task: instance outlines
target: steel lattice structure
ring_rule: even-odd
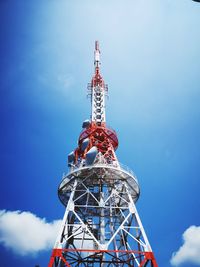
[[[116,132],[106,126],[105,113],[105,99],[108,89],[100,73],[100,52],[98,43],[96,40],[94,59],[95,72],[91,82],[88,86],[88,92],[91,99],[92,112],[91,113],[91,120],[84,121],[83,125],[83,129],[78,141],[78,147],[68,157],[69,173],[64,176],[58,190],[60,200],[66,208],[61,228],[56,241],[50,260],[48,267],[69,267],[82,266],[86,267],[107,266],[131,266],[136,267],[149,266],[158,267],[137,211],[135,204],[139,196],[140,191],[137,179],[133,172],[129,169],[121,165],[117,159],[115,152],[118,146],[118,140]]]

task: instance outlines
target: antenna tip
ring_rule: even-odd
[[[96,40],[95,43],[95,50],[98,50],[99,52],[99,41]]]

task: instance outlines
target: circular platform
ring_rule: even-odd
[[[76,204],[83,204],[87,202],[87,205],[95,205],[99,204],[101,192],[103,192],[105,197],[113,192],[113,190],[116,192],[115,203],[120,204],[125,201],[128,202],[130,201],[127,191],[127,189],[135,203],[138,200],[140,191],[137,179],[135,175],[129,170],[127,170],[120,166],[116,167],[106,164],[93,164],[95,165],[87,166],[75,169],[66,175],[64,177],[58,188],[58,195],[61,202],[66,206],[69,200],[72,190],[74,189],[75,181],[77,182],[75,194],[74,199],[76,200]],[[88,198],[87,193],[91,193],[90,195],[95,197],[90,197],[89,201],[86,199]]]

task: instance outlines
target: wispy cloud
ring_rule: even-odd
[[[171,260],[171,264],[174,266],[178,266],[184,263],[189,263],[198,264],[196,265],[200,266],[200,226],[190,226],[183,234],[183,240],[184,242],[177,252],[173,253]]]
[[[73,76],[71,75],[59,74],[57,78],[57,80],[60,84],[61,88],[66,89],[67,89],[71,86],[73,85],[74,81]]]
[[[12,250],[16,254],[24,256],[30,254],[35,254],[40,251],[45,250],[52,248],[56,238],[61,221],[60,220],[56,220],[50,223],[46,222],[45,218],[40,218],[30,212],[0,210],[0,243],[7,248]]]

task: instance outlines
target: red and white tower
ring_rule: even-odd
[[[90,267],[103,266],[101,267],[114,266],[120,267],[124,266],[143,267],[149,266],[154,267],[158,266],[138,214],[135,204],[139,197],[140,191],[137,178],[131,170],[120,163],[117,158],[115,152],[118,146],[118,140],[116,132],[112,129],[107,127],[106,123],[105,104],[105,99],[108,89],[100,73],[100,55],[99,44],[96,40],[95,44],[94,61],[95,72],[91,82],[88,86],[88,92],[91,99],[91,119],[83,122],[83,130],[80,135],[78,141],[78,147],[68,155],[68,159],[69,173],[64,176],[58,188],[58,195],[61,202],[66,208],[61,228],[54,246],[48,267],[73,267],[77,266]]]

